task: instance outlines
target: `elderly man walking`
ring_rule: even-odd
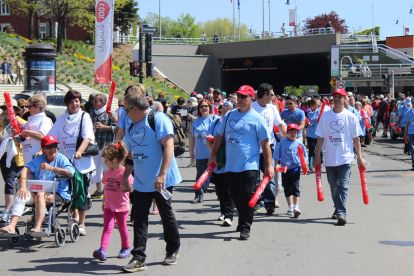
[[[125,132],[125,140],[129,153],[126,163],[126,167],[122,184],[123,190],[129,191],[128,178],[134,168],[133,202],[134,230],[134,248],[131,252],[134,258],[122,269],[126,272],[136,272],[146,270],[145,260],[146,256],[146,247],[148,236],[148,216],[152,201],[155,200],[159,210],[164,230],[164,239],[166,243],[166,256],[163,264],[172,265],[177,263],[178,253],[180,246],[180,238],[177,224],[171,203],[171,193],[174,185],[179,184],[182,180],[174,155],[173,126],[171,121],[164,113],[151,111],[148,101],[142,96],[135,94],[130,94],[124,97],[125,112],[132,122]]]
[[[262,148],[264,163],[264,174],[273,179],[274,173],[270,143],[270,135],[265,121],[261,115],[252,108],[252,103],[255,95],[254,90],[250,85],[242,85],[237,92],[237,98],[238,108],[227,112],[223,119],[222,123],[217,131],[217,135],[212,150],[209,163],[217,163],[217,153],[224,138],[225,144],[225,154],[227,158],[225,166],[226,178],[226,183],[231,186],[231,193],[235,204],[239,214],[239,219],[237,229],[240,233],[240,240],[246,240],[250,238],[251,226],[253,222],[254,209],[249,207],[248,203],[254,191],[259,169],[260,147]]]

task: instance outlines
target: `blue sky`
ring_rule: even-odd
[[[410,28],[410,34],[414,34],[414,0],[375,0],[290,0],[291,5],[285,5],[286,0],[270,0],[271,6],[271,31],[279,33],[282,22],[288,23],[288,10],[295,7],[295,2],[298,9],[298,17],[300,21],[310,17],[323,13],[328,13],[332,10],[337,12],[341,18],[345,19],[350,31],[372,27],[374,19],[374,23],[381,26],[381,37],[402,35],[403,29],[403,22],[406,27]],[[220,17],[226,17],[232,20],[233,14],[233,8],[230,0],[139,0],[139,13],[143,18],[149,12],[158,13],[159,1],[161,2],[161,15],[176,18],[182,13],[189,13],[196,18],[197,21],[205,21]],[[259,34],[262,30],[262,0],[240,0],[240,12],[241,22],[254,30]],[[265,30],[269,30],[268,7],[268,0],[264,0],[265,4]],[[413,8],[413,14],[409,14],[410,8]],[[374,18],[372,16],[372,5],[373,3]],[[399,25],[395,24],[399,18]]]

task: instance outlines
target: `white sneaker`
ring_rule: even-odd
[[[293,208],[289,208],[286,214],[287,216],[292,217],[294,214]]]
[[[4,211],[1,218],[0,217],[1,221],[1,222],[8,223],[9,223],[10,215],[11,215],[10,211]]]
[[[196,166],[196,162],[195,159],[192,159],[187,167],[195,167]]]
[[[220,221],[224,221],[225,217],[222,213],[218,218],[217,220]]]
[[[232,220],[228,218],[225,218],[223,224],[223,226],[232,226]]]
[[[79,232],[80,236],[86,236],[86,229],[84,224],[80,224],[79,227]]]

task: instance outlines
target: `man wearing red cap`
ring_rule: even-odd
[[[75,169],[68,159],[62,153],[57,153],[58,141],[53,135],[46,135],[41,140],[42,155],[36,157],[26,164],[21,172],[20,179],[21,188],[17,191],[14,205],[11,210],[11,221],[8,225],[0,229],[0,233],[11,234],[16,234],[16,226],[22,215],[24,210],[25,204],[35,203],[35,222],[34,227],[29,231],[29,235],[37,237],[42,235],[41,227],[45,216],[46,204],[55,201],[60,201],[62,202],[70,200],[69,186],[68,179],[64,179],[60,180],[56,190],[55,197],[53,194],[44,192],[30,193],[28,189],[27,181],[28,177],[35,180],[54,180],[57,175],[64,175],[71,178],[75,173]]]
[[[251,105],[255,95],[254,90],[251,86],[243,85],[237,91],[237,96],[238,109],[234,109],[226,113],[222,123],[217,131],[217,135],[213,147],[209,163],[216,163],[217,152],[224,138],[225,146],[225,152],[227,159],[224,167],[226,174],[226,183],[230,186],[233,199],[239,214],[239,218],[237,230],[240,231],[240,240],[248,240],[250,236],[250,230],[253,220],[254,210],[248,206],[248,202],[253,194],[257,178],[259,168],[260,146],[262,147],[265,167],[264,174],[273,178],[274,174],[272,159],[269,141],[270,135],[265,122],[262,116],[252,109]]]
[[[321,118],[316,130],[316,135],[318,136],[314,163],[314,167],[322,162],[320,156],[322,144],[325,148],[324,163],[326,170],[328,181],[330,185],[332,198],[335,206],[335,210],[332,218],[337,220],[337,225],[345,225],[347,212],[346,207],[346,202],[348,194],[348,189],[351,170],[351,164],[354,158],[354,148],[357,155],[357,165],[365,168],[365,161],[363,157],[360,143],[359,136],[363,135],[360,125],[356,116],[344,107],[347,94],[344,89],[338,89],[333,92],[334,105],[332,109],[325,112]]]

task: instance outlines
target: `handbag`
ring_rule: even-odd
[[[90,142],[85,150],[82,155],[84,157],[95,156],[99,154],[98,144]],[[83,112],[81,116],[81,118],[79,132],[76,144],[76,149],[79,149],[80,146],[83,141],[83,139],[81,136],[82,127],[83,119],[85,112]]]

